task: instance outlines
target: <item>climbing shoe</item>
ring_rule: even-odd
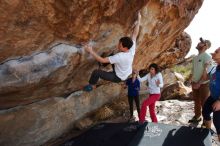
[[[204,121],[201,125],[201,128],[206,128]]]
[[[209,130],[212,136],[217,135],[217,134],[214,130],[210,129]]]
[[[195,115],[190,121],[189,119],[188,123],[198,123],[202,120],[199,116],[199,118],[196,118]]]
[[[87,85],[82,89],[85,91],[89,92],[93,90],[93,89],[92,85]]]

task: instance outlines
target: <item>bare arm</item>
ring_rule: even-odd
[[[138,13],[138,18],[135,22],[135,25],[131,36],[132,40],[136,41],[139,31],[140,23],[141,19],[141,15],[139,11]]]
[[[208,80],[208,72],[210,72],[210,70],[213,66],[212,65],[212,60],[211,56],[207,56],[205,60],[203,61],[205,61],[203,73],[199,81],[202,81],[200,82]]]
[[[204,81],[208,80],[207,66],[206,65],[203,71],[203,73],[199,81]]]
[[[201,79],[200,77],[200,81],[205,81],[209,79],[208,74],[211,70],[209,69],[213,68],[212,63],[213,62],[208,61],[210,62],[205,63],[203,73]]]
[[[109,63],[110,62],[108,58],[109,57],[102,57],[95,52],[92,48],[91,46],[85,45],[84,47],[86,51],[90,53],[98,62],[103,63]]]

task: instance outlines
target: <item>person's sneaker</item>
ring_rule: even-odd
[[[214,130],[210,129],[209,130],[212,136],[217,134]]]
[[[86,85],[83,89],[85,91],[89,92],[93,90],[93,89],[92,85],[88,84],[90,85]]]
[[[204,121],[201,125],[201,128],[206,128]]]
[[[146,125],[147,126],[148,121],[147,123],[147,121],[141,122],[138,121],[137,126],[138,129]],[[148,128],[148,127],[145,128],[149,129]]]
[[[129,118],[128,121],[130,123],[136,122],[135,121],[135,117],[133,116]]]
[[[202,120],[201,117],[197,118],[195,116],[190,120],[189,119],[188,123],[198,123]]]

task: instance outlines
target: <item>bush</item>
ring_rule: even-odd
[[[190,76],[192,68],[192,64],[190,63],[186,65],[177,65],[170,69],[173,71],[181,74],[182,74],[186,81],[187,80],[188,80]]]

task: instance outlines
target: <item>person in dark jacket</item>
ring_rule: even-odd
[[[130,112],[130,120],[134,120],[133,113],[133,100],[135,101],[136,107],[138,114],[139,117],[140,113],[140,104],[139,97],[140,83],[138,79],[137,78],[138,73],[137,71],[133,71],[132,76],[132,77],[126,80],[126,84],[128,88],[128,100]]]
[[[217,132],[219,140],[220,142],[220,46],[212,55],[213,60],[218,64],[212,69],[211,70],[209,74],[210,84],[209,86],[210,90],[210,94],[211,94],[206,101],[203,107],[202,113],[204,120],[205,127],[211,129],[211,123],[212,123],[210,114],[213,113],[213,122]]]

